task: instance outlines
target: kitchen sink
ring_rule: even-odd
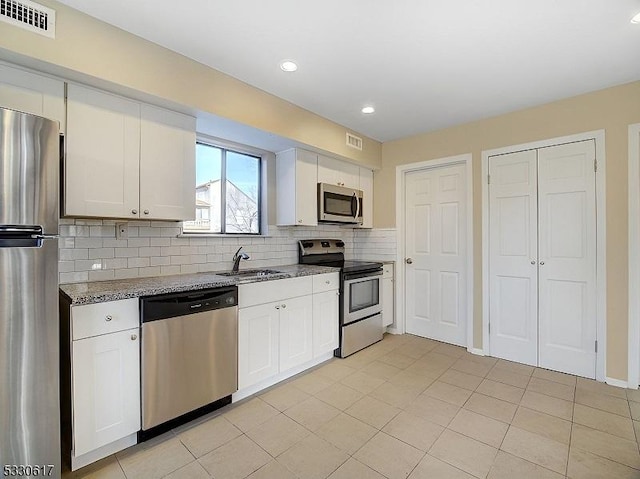
[[[234,277],[240,278],[259,277],[274,275],[286,275],[288,274],[281,271],[268,269],[251,269],[247,270],[242,270],[235,272],[231,271],[216,273],[221,276]]]

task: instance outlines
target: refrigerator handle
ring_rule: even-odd
[[[34,234],[30,236],[33,239],[39,239],[43,240],[50,239],[58,239],[59,237],[59,235],[55,235],[39,234]]]

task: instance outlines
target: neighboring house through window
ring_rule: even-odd
[[[260,198],[261,158],[256,156],[204,143],[197,143],[196,148],[196,183],[195,187],[196,205],[196,220],[184,222],[184,233],[260,234]]]

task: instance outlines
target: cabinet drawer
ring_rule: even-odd
[[[312,276],[313,280],[313,293],[319,293],[332,290],[337,290],[339,287],[339,273],[335,272],[337,273],[332,273],[316,275]]]
[[[277,280],[251,283],[238,286],[238,304],[240,308],[277,301],[300,296],[312,294],[312,280],[310,276],[305,277],[292,278]]]
[[[71,310],[72,322],[73,340],[140,327],[139,316],[138,298],[130,298],[130,299],[85,305],[73,306]]]

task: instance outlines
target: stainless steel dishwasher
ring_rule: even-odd
[[[141,298],[142,335],[141,339],[142,425],[140,440],[145,440],[218,407],[231,402],[231,394],[237,390],[237,336],[238,328],[237,287],[228,287],[152,296]]]

